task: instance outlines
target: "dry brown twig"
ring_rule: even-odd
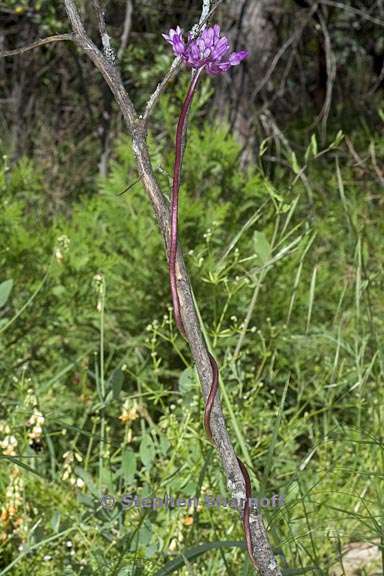
[[[97,18],[98,22],[98,26],[103,48],[103,52],[106,59],[112,63],[116,60],[116,56],[114,51],[111,45],[111,40],[109,34],[108,34],[104,17],[104,12],[100,4],[99,0],[92,0]]]
[[[127,0],[126,7],[123,29],[123,33],[122,33],[120,46],[117,55],[119,60],[121,58],[127,46],[132,22],[132,17],[133,9],[132,0]]]
[[[167,256],[169,252],[170,217],[168,201],[160,190],[149,155],[146,139],[149,118],[157,101],[167,85],[176,75],[180,67],[179,59],[175,59],[168,73],[149,99],[143,115],[138,114],[124,86],[117,63],[109,51],[106,27],[98,0],[93,0],[99,21],[99,29],[102,39],[104,54],[99,50],[86,33],[74,0],[63,0],[73,33],[49,38],[39,41],[28,47],[12,51],[12,54],[20,54],[29,49],[51,42],[70,39],[83,51],[101,73],[111,90],[123,116],[131,138],[140,178],[149,197],[163,238]],[[179,244],[177,252],[177,278],[182,320],[185,327],[185,332],[197,370],[205,399],[208,397],[212,376],[208,349],[202,334],[192,295],[192,289]],[[245,498],[245,489],[244,478],[228,434],[218,395],[216,396],[211,415],[211,427],[214,443],[221,459],[227,482],[228,488],[234,498]],[[250,525],[255,562],[261,576],[281,576],[281,571],[277,563],[270,545],[261,515],[251,510]],[[204,0],[202,17],[194,30],[196,34],[201,30],[212,13],[222,0],[217,1],[210,11],[210,2]],[[10,55],[9,53],[0,53],[0,57]]]
[[[301,37],[306,27],[310,21],[317,8],[317,4],[314,4],[302,20],[300,24],[293,32],[290,36],[278,50],[274,56],[270,65],[268,69],[261,80],[252,93],[250,98],[252,102],[260,92],[268,83],[275,69],[282,57],[291,45],[296,43]]]
[[[74,40],[74,35],[70,33],[68,34],[62,34],[50,36],[46,38],[38,40],[34,42],[29,45],[14,49],[13,50],[3,51],[0,52],[0,58],[13,56],[22,54],[33,49],[52,43],[60,42],[61,41]]]
[[[322,108],[314,122],[313,122],[309,128],[311,129],[315,128],[318,123],[321,122],[321,133],[323,141],[325,141],[326,135],[326,128],[331,106],[333,89],[336,78],[336,59],[332,47],[330,34],[329,34],[326,21],[320,10],[318,14],[320,26],[324,39],[324,47],[326,58],[327,81],[326,86],[326,94]]]

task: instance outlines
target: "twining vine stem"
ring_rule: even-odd
[[[180,305],[177,288],[176,263],[178,236],[178,208],[181,170],[183,155],[183,150],[185,139],[186,122],[192,99],[200,77],[202,69],[198,69],[193,75],[186,97],[183,103],[176,130],[176,137],[175,158],[170,212],[171,222],[169,258],[169,274],[174,313],[176,324],[178,329],[183,336],[186,337],[180,311]]]
[[[176,325],[182,336],[187,340],[186,333],[180,311],[180,304],[177,286],[176,260],[178,239],[178,214],[181,171],[187,125],[187,118],[198,83],[203,68],[198,68],[193,74],[181,111],[178,122],[176,132],[175,160],[174,164],[172,192],[170,210],[171,227],[170,232],[169,263],[169,274],[173,308]],[[243,513],[243,525],[248,553],[253,564],[258,568],[254,557],[250,524],[250,512],[251,484],[248,472],[242,461],[237,456],[237,461],[244,479],[245,491],[245,501]],[[206,401],[204,415],[204,424],[207,435],[212,443],[214,443],[211,427],[211,414],[219,384],[219,369],[215,358],[208,352],[212,373],[211,385]]]

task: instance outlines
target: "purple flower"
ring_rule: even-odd
[[[173,47],[174,53],[178,56],[184,53],[185,49],[185,45],[182,36],[182,31],[178,25],[176,30],[170,28],[169,35],[162,34],[166,41],[170,43]]]
[[[184,42],[182,31],[178,25],[176,30],[170,29],[169,34],[162,34],[166,41],[172,45],[174,54],[182,57],[187,66],[197,69],[204,68],[211,75],[217,75],[226,72],[232,66],[237,65],[249,55],[248,51],[235,52],[228,54],[230,47],[228,39],[224,36],[220,36],[220,25],[214,25],[213,27],[207,28],[195,39],[193,40],[190,32],[187,43]]]

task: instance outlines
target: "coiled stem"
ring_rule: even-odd
[[[188,114],[201,72],[203,68],[199,68],[193,75],[178,121],[176,133],[176,144],[171,203],[171,223],[169,253],[169,274],[173,308],[176,325],[182,336],[187,339],[181,315],[179,297],[177,287],[176,259],[178,240],[178,211],[181,170]],[[242,520],[248,553],[252,562],[256,566],[253,551],[251,533],[249,520],[250,514],[251,483],[247,469],[241,460],[237,458],[240,469],[243,476],[246,496]],[[212,443],[214,444],[211,426],[211,415],[219,385],[219,370],[217,362],[212,355],[208,352],[212,373],[212,380],[205,406],[204,419],[204,424],[207,435]]]

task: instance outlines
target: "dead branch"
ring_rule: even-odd
[[[344,10],[357,15],[361,16],[362,18],[379,26],[384,27],[384,20],[370,16],[369,12],[354,7],[344,3],[333,0],[318,0],[319,3],[339,9]]]
[[[153,93],[150,97],[146,105],[145,110],[143,116],[143,121],[145,126],[147,126],[149,118],[160,96],[164,91],[169,82],[170,82],[175,78],[181,67],[182,61],[181,57],[177,57],[173,62],[170,69],[167,73],[163,79],[158,85]]]
[[[11,56],[20,55],[26,52],[31,50],[42,46],[48,44],[62,41],[73,40],[75,35],[71,33],[67,33],[65,34],[61,34],[52,36],[33,42],[32,44],[11,50],[5,51],[0,51],[0,58],[8,57]]]
[[[110,37],[107,31],[104,15],[103,11],[99,2],[99,0],[92,0],[96,14],[97,15],[99,31],[103,47],[103,51],[106,58],[109,62],[114,62],[116,58],[114,51],[111,45]]]
[[[270,65],[268,69],[263,78],[252,93],[250,97],[252,102],[260,92],[268,83],[276,67],[284,54],[291,45],[297,43],[304,31],[304,30],[310,21],[313,15],[317,8],[317,4],[315,4],[308,13],[305,17],[300,25],[292,34],[287,40],[279,49],[274,56]]]
[[[126,6],[126,10],[123,29],[123,33],[122,33],[120,46],[118,52],[118,59],[121,59],[125,49],[126,49],[131,28],[132,20],[132,15],[133,9],[132,0],[127,0]]]
[[[100,71],[114,95],[126,121],[130,134],[133,135],[138,119],[135,109],[125,89],[117,66],[106,57],[99,50],[88,36],[79,15],[75,2],[72,0],[64,0],[66,9],[74,34],[74,41],[85,53]]]
[[[326,58],[326,72],[327,78],[326,93],[323,105],[321,110],[314,122],[311,124],[310,129],[313,129],[321,120],[321,132],[323,140],[325,141],[326,133],[326,127],[331,105],[333,89],[336,77],[336,59],[333,52],[331,41],[326,22],[320,10],[318,13],[321,29],[324,39],[324,47]]]

